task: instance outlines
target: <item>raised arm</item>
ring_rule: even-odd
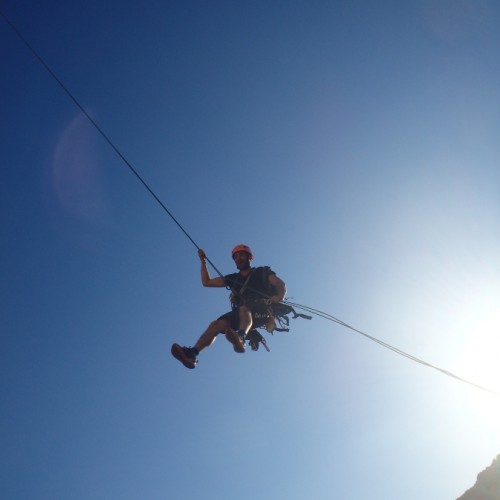
[[[198,248],[198,255],[200,259],[201,263],[201,279],[203,286],[208,287],[224,287],[226,286],[225,282],[223,278],[219,276],[220,277],[211,278],[208,271],[206,260],[206,255],[204,251]]]

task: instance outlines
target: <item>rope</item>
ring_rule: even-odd
[[[435,370],[443,374],[459,381],[496,396],[500,398],[500,393],[468,380],[440,367],[434,365],[415,356],[389,344],[358,329],[327,313],[310,307],[305,305],[299,304],[284,300],[282,303],[311,313],[338,324],[354,332],[359,334],[389,350],[419,364]]]
[[[195,247],[199,250],[199,246],[167,207],[156,194],[144,179],[104,131],[92,117],[76,97],[61,80],[7,16],[0,9],[0,15],[11,28],[18,37],[78,108],[124,163],[132,173]],[[323,311],[307,306],[284,300],[280,303],[304,310],[340,325],[367,338],[372,341],[410,360],[432,369],[436,370],[459,381],[496,396],[500,396],[498,392],[492,390],[463,378],[449,371],[434,365],[423,360],[353,327],[337,318]],[[222,274],[209,258],[205,256],[207,261],[221,278]],[[264,297],[269,298],[269,296],[248,286],[247,289],[258,293]]]
[[[295,308],[300,309],[338,324],[345,328],[361,335],[387,349],[412,361],[437,371],[447,376],[486,392],[500,398],[500,393],[468,380],[438,366],[432,364],[379,339],[360,330],[354,327],[326,312],[313,308],[309,306],[292,302],[285,299],[279,303]],[[264,293],[247,285],[247,290],[258,294],[267,299],[271,299],[270,295]]]
[[[140,182],[189,240],[197,249],[201,249],[198,245],[180,223],[177,219],[156,194],[144,179],[99,125],[75,96],[55,73],[18,29],[0,9],[0,14],[18,37],[57,83],[83,114],[119,157],[125,164],[131,172]],[[207,260],[220,277],[224,276],[207,256]]]

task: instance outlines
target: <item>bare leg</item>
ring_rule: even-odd
[[[225,333],[226,329],[230,327],[229,321],[225,319],[219,319],[210,323],[208,327],[205,331],[200,337],[196,343],[194,347],[200,352],[206,348],[212,345],[216,338],[219,333]]]
[[[239,309],[239,329],[244,331],[246,335],[250,331],[252,327],[252,318],[251,313],[248,307],[242,305]]]
[[[250,310],[245,306],[239,306],[239,330],[238,332],[232,329],[233,328],[228,328],[226,332],[226,338],[233,346],[235,352],[240,353],[245,353],[245,337],[247,333],[251,330],[252,326],[252,318]],[[244,334],[241,334],[243,330]]]
[[[214,342],[217,335],[226,331],[230,326],[230,321],[226,319],[219,319],[210,323],[208,327],[198,340],[194,347],[195,348],[188,347],[184,347],[176,343],[173,344],[171,350],[172,355],[187,368],[194,369],[197,363],[197,355],[204,349],[210,346]]]

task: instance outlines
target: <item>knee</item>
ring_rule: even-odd
[[[240,323],[242,322],[251,323],[253,320],[252,314],[250,309],[246,306],[241,306],[239,312],[239,317]]]
[[[251,312],[249,308],[245,305],[241,306],[240,306],[239,310],[240,316],[242,315],[247,316],[251,314]]]
[[[228,327],[229,326],[225,320],[219,319],[211,322],[209,326],[209,329],[214,332],[219,333],[223,333]]]

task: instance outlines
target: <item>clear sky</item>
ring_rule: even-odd
[[[19,28],[223,273],[234,272],[229,250],[242,242],[253,247],[256,265],[270,265],[287,284],[289,299],[324,311],[411,354],[492,389],[500,390],[500,6],[495,0],[335,1],[67,1],[2,0],[1,8]],[[223,337],[201,355],[196,370],[187,370],[169,355],[172,341],[191,346],[210,321],[229,309],[227,291],[201,287],[196,250],[6,24],[0,18],[0,253],[1,487],[3,498],[36,500],[289,499],[445,500],[458,498],[500,451],[500,400],[404,358],[324,318],[292,321],[292,332],[267,337],[271,350],[236,355]]]

